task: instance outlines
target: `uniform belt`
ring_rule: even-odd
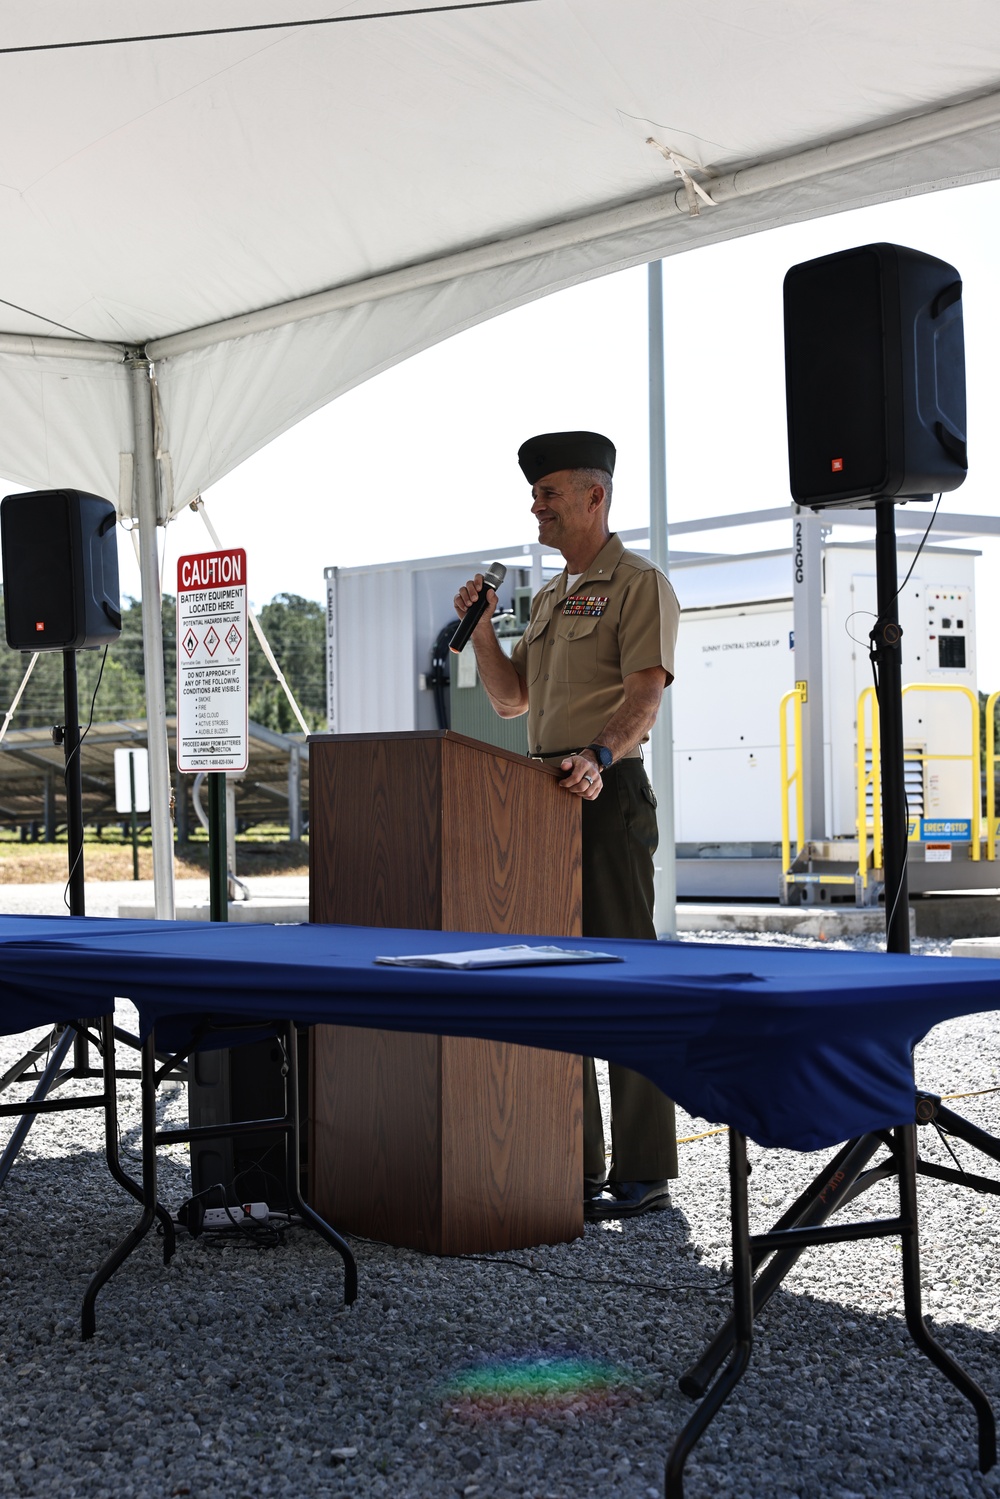
[[[554,758],[562,759],[569,756],[581,754],[589,745],[555,751],[551,751],[534,754],[529,752],[527,757],[536,760],[542,760]],[[617,758],[613,763],[616,764],[623,760],[629,760],[636,759],[641,761],[643,757],[640,746]]]

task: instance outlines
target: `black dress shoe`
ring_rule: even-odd
[[[598,1177],[585,1175],[584,1180],[583,1194],[585,1203],[599,1196],[607,1186],[607,1179],[605,1175]]]
[[[619,1182],[609,1183],[600,1194],[584,1201],[584,1218],[589,1221],[636,1216],[646,1212],[659,1210],[669,1206],[669,1178],[650,1182]]]

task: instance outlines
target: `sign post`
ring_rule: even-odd
[[[137,813],[150,811],[148,752],[145,748],[119,748],[114,750],[115,789],[116,811],[130,814],[131,836],[133,855],[133,880],[139,881],[137,825]]]
[[[182,773],[207,772],[209,784],[210,919],[228,919],[228,876],[226,852],[226,772],[244,772],[248,763],[248,634],[246,563],[245,550],[239,548],[180,557],[177,566],[177,766]]]

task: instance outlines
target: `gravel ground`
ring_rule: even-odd
[[[681,1175],[668,1210],[624,1224],[592,1225],[575,1244],[472,1260],[436,1259],[357,1240],[361,1295],[350,1311],[340,1304],[339,1260],[315,1235],[293,1229],[278,1247],[182,1238],[167,1270],[152,1235],[100,1295],[97,1337],[84,1345],[77,1330],[81,1297],[91,1271],[135,1219],[134,1205],[105,1176],[99,1115],[81,1111],[37,1122],[0,1197],[0,1402],[0,1496],[118,1499],[368,1496],[563,1499],[652,1499],[662,1493],[664,1455],[692,1408],[676,1381],[727,1311],[728,1203],[724,1133],[681,1144]],[[751,1371],[690,1459],[686,1488],[691,1499],[854,1499],[871,1494],[916,1499],[1000,1494],[1000,1476],[976,1474],[974,1425],[965,1403],[914,1348],[903,1327],[898,1242],[886,1240],[807,1253],[759,1321]],[[1000,1243],[994,1200],[926,1181],[920,1186],[926,1309],[943,1342],[1000,1406],[997,1326]],[[1000,1087],[997,1024],[992,1014],[943,1024],[919,1048],[920,1083],[946,1094]],[[753,1227],[766,1227],[824,1158],[751,1147]],[[186,1153],[175,1148],[162,1159],[162,1197],[175,1208],[188,1193]],[[125,1162],[138,1173],[138,1110],[135,1084],[120,1085]],[[957,1103],[964,1115],[1000,1136],[1000,1092]],[[167,1087],[160,1114],[174,1123],[185,1119],[184,1092]],[[866,1214],[894,1212],[888,1183],[867,1195]],[[0,1040],[0,1070],[24,1049],[24,1036]],[[949,1159],[929,1130],[920,1139],[927,1157]],[[711,1126],[680,1115],[681,1136],[700,1134]],[[918,950],[943,954],[948,944],[920,942]]]

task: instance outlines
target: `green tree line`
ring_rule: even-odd
[[[294,594],[279,594],[258,613],[263,631],[311,729],[325,727],[325,622],[323,606]],[[132,598],[124,600],[121,635],[109,648],[102,668],[103,648],[77,653],[81,723],[86,723],[93,703],[95,723],[145,718],[145,665],[142,642],[142,603]],[[63,722],[63,665],[61,652],[47,652],[40,655],[12,722],[12,728],[46,728]],[[299,732],[299,725],[252,631],[249,640],[249,718],[277,732]],[[176,711],[176,600],[168,595],[163,598],[162,618],[167,713]],[[30,658],[8,648],[4,639],[0,652],[0,720],[11,705]]]

